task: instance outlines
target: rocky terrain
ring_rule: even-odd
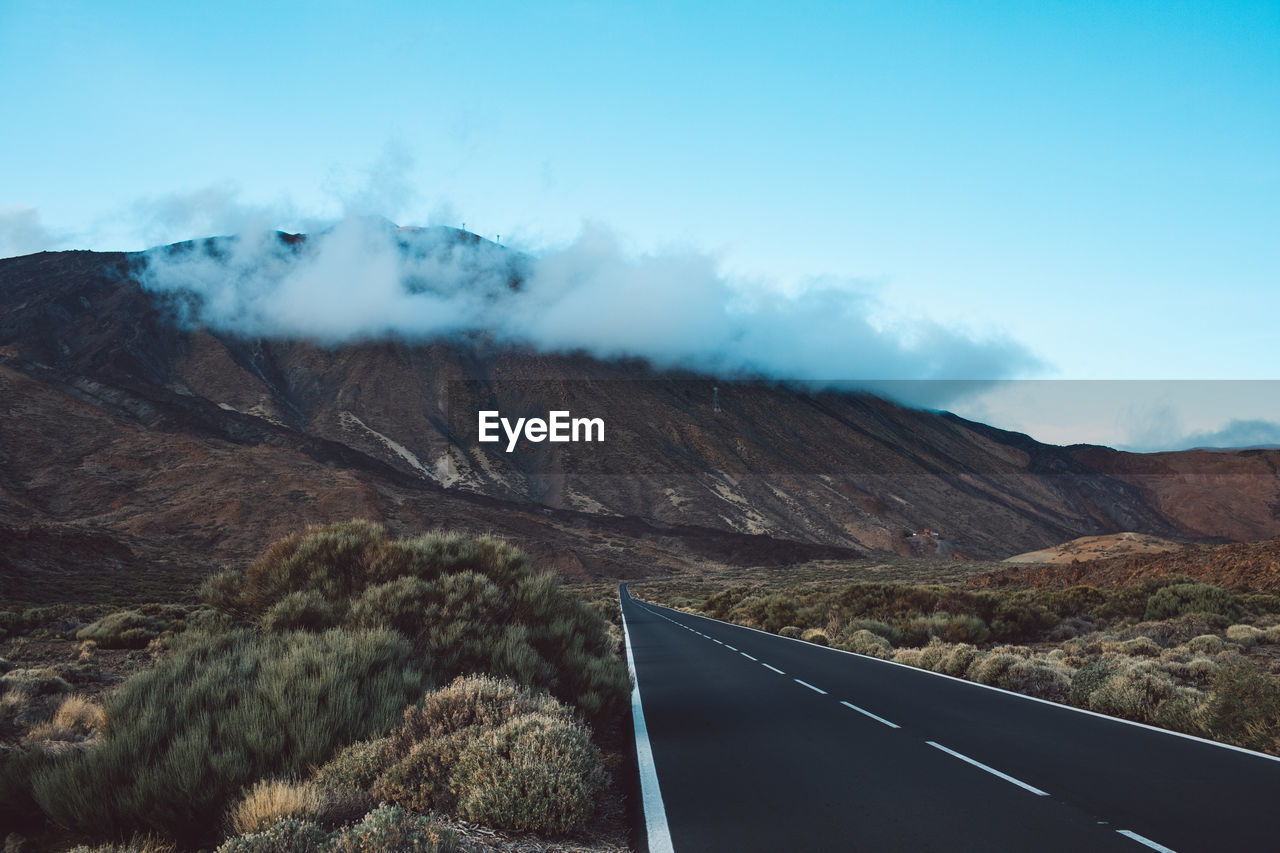
[[[1248,540],[1280,535],[1280,450],[1135,455],[1089,446],[1057,447],[947,414],[907,408],[870,395],[826,392],[652,370],[648,365],[496,346],[480,337],[429,341],[382,340],[331,347],[304,340],[238,337],[178,323],[179,304],[144,290],[136,279],[139,255],[59,251],[0,262],[0,598],[53,601],[77,585],[90,584],[100,597],[140,584],[165,583],[181,589],[220,564],[239,563],[269,541],[306,524],[361,516],[383,520],[397,533],[441,526],[503,534],[572,579],[655,576],[701,565],[781,565],[813,559],[849,559],[874,552],[995,560],[1074,538],[1127,531],[1184,540]],[[478,408],[526,416],[560,407],[607,422],[605,444],[526,445],[515,453],[474,441]]]

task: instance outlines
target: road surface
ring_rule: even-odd
[[[920,671],[635,601],[624,584],[620,591],[628,648],[638,688],[632,699],[644,717],[636,732],[651,853],[701,853],[761,851],[1150,851],[1280,851],[1280,827],[1274,817],[1280,798],[1280,761]]]

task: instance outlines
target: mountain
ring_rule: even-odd
[[[1131,531],[1175,539],[1240,541],[1280,535],[1280,450],[1135,455],[1092,446],[1057,447],[944,413],[908,408],[868,394],[823,392],[761,382],[728,381],[573,353],[553,354],[493,343],[481,335],[436,341],[378,340],[331,346],[300,339],[241,336],[183,324],[183,299],[150,293],[136,279],[140,255],[78,251],[0,259],[0,583],[0,596],[34,601],[89,578],[106,588],[149,578],[182,586],[221,564],[243,562],[271,539],[308,523],[360,516],[384,519],[398,534],[440,525],[500,533],[570,577],[640,577],[720,563],[772,565],[886,552],[997,559],[1082,536]],[[607,440],[596,444],[479,444],[476,412],[489,408],[513,419],[560,408],[604,421]]]

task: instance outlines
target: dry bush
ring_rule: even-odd
[[[126,843],[111,843],[92,847],[81,845],[71,848],[70,853],[177,853],[177,849],[172,843],[153,836],[136,836]]]
[[[401,727],[392,733],[389,748],[392,753],[403,754],[415,743],[457,732],[472,726],[496,729],[517,716],[540,714],[570,720],[568,711],[551,697],[524,689],[510,681],[484,676],[467,676],[456,679],[447,687],[427,693],[421,701],[405,710]]]
[[[921,654],[921,650],[917,648],[905,648],[893,650],[891,659],[895,662],[911,666],[919,666]]]
[[[801,639],[807,642],[823,646],[830,646],[830,641],[828,636],[824,631],[817,629],[809,629],[802,632]]]
[[[1132,657],[1159,657],[1162,651],[1161,646],[1152,639],[1145,636],[1140,636],[1115,644],[1108,644],[1104,643],[1104,650],[1114,650],[1120,654]],[[1107,649],[1112,645],[1112,649]]]
[[[998,677],[997,686],[1016,692],[1055,702],[1067,703],[1071,693],[1071,680],[1069,674],[1061,668],[1043,659],[1017,659]]]
[[[379,801],[394,803],[418,812],[453,811],[457,803],[453,783],[453,772],[463,752],[486,728],[480,724],[456,732],[440,735],[412,744],[405,754],[388,767],[372,786],[372,793]]]
[[[538,714],[518,718],[474,740],[461,755],[453,774],[459,817],[502,829],[559,836],[576,828],[592,817],[596,797],[605,785],[600,755],[584,730],[561,719]]]
[[[992,651],[974,662],[966,674],[967,679],[991,686],[999,686],[1007,671],[1015,664],[1025,659],[1010,653]]]
[[[1266,628],[1265,631],[1265,636],[1261,642],[1268,644],[1280,644],[1280,625],[1274,625]]]
[[[983,654],[974,646],[963,642],[954,646],[942,661],[937,671],[957,677],[964,677],[969,670]]]
[[[1123,661],[1088,697],[1088,707],[1098,712],[1142,722],[1154,722],[1162,704],[1173,698],[1177,692],[1177,686],[1169,676],[1153,666]]]
[[[1182,646],[1192,652],[1197,652],[1207,654],[1217,654],[1225,650],[1225,644],[1221,637],[1211,634],[1203,634],[1189,640]]]
[[[845,649],[860,654],[881,658],[888,658],[893,656],[893,650],[889,640],[866,629],[860,629],[853,632],[848,639],[841,645]]]
[[[939,671],[944,661],[950,654],[953,647],[935,636],[921,651],[918,661],[915,665],[925,669]]]
[[[803,631],[799,626],[793,625],[786,625],[778,630],[778,635],[784,637],[795,639],[799,639],[803,636]]]
[[[318,789],[313,784],[282,780],[261,780],[252,786],[240,801],[229,809],[226,818],[227,826],[233,834],[239,835],[262,832],[284,819],[314,820],[320,812],[321,798]]]
[[[1236,643],[1245,648],[1255,646],[1266,636],[1266,632],[1254,626],[1243,624],[1229,626],[1225,632],[1226,640]]]
[[[17,691],[33,697],[70,692],[73,687],[51,667],[26,669],[14,669],[0,676],[0,689],[6,694]]]

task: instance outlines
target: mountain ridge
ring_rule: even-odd
[[[770,565],[881,552],[995,559],[1083,536],[1132,530],[1175,539],[1226,541],[1280,536],[1280,452],[1263,450],[1142,455],[1083,445],[1060,447],[949,414],[908,408],[868,394],[804,391],[775,383],[731,381],[629,361],[603,361],[578,353],[547,353],[482,340],[375,340],[328,346],[300,339],[243,337],[181,323],[181,298],[149,292],[138,281],[138,253],[58,252],[0,260],[0,389],[8,405],[0,416],[0,522],[7,532],[0,570],[14,579],[86,562],[58,542],[82,535],[125,547],[141,565],[189,564],[193,575],[255,554],[261,543],[300,525],[360,515],[379,518],[401,532],[444,524],[510,535],[569,577],[645,576],[723,560]],[[540,445],[509,456],[473,442],[468,434],[477,406],[542,412],[566,398],[613,426],[602,448]]]

